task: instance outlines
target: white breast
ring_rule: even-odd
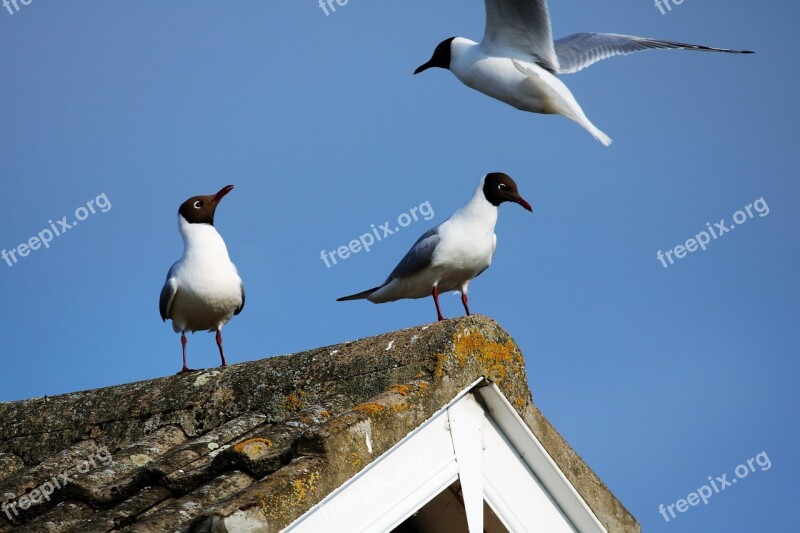
[[[173,328],[177,331],[193,331],[221,329],[242,305],[242,281],[234,264],[230,261],[224,241],[213,226],[206,224],[189,224],[179,216],[179,227],[185,243],[185,251],[174,272],[177,286],[177,290],[172,309]]]
[[[487,55],[479,44],[461,37],[453,41],[452,52],[451,71],[463,83],[471,88],[523,111],[540,113],[544,111],[543,99],[546,95],[537,89],[537,84],[515,66],[512,59],[516,60],[532,71],[537,71],[545,81],[555,77],[540,66],[529,62],[529,58],[516,54],[505,56]]]

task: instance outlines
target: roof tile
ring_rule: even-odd
[[[67,533],[106,533],[129,525],[138,520],[140,515],[162,502],[170,498],[171,494],[169,490],[158,486],[147,486],[130,498],[114,507],[100,511],[73,525]]]
[[[109,456],[109,461],[100,464],[85,476],[80,476],[70,484],[70,492],[85,501],[106,504],[126,498],[132,494],[148,479],[149,465],[178,445],[183,444],[187,438],[180,428],[173,426],[167,426]]]
[[[93,508],[84,502],[68,501],[57,504],[53,509],[22,526],[14,529],[14,533],[62,533],[72,527],[81,520],[89,516],[93,513]]]
[[[177,500],[171,500],[159,510],[142,521],[122,529],[125,533],[161,533],[179,529],[197,516],[212,503],[221,499],[225,499],[252,485],[255,480],[246,474],[238,471],[222,474],[222,475],[203,486]]]
[[[67,496],[63,490],[71,484],[80,474],[77,470],[87,458],[95,456],[99,447],[94,440],[85,440],[77,443],[57,454],[32,467],[18,470],[13,474],[4,478],[0,484],[0,503],[5,511],[4,515],[0,515],[3,520],[19,523],[51,508],[56,503]]]

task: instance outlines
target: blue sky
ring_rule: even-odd
[[[522,113],[470,90],[442,69],[411,76],[441,40],[457,34],[479,40],[484,27],[482,2],[371,2],[352,0],[327,17],[314,0],[287,2],[51,3],[35,0],[13,15],[0,8],[0,108],[0,179],[4,198],[0,249],[12,249],[93,200],[96,213],[10,267],[0,259],[2,363],[0,402],[168,376],[180,368],[180,339],[158,316],[157,299],[166,271],[182,252],[176,221],[177,206],[191,195],[214,193],[229,182],[237,187],[221,204],[215,221],[247,286],[247,307],[225,329],[226,350],[232,363],[313,348],[433,321],[436,312],[430,299],[380,305],[334,299],[379,284],[421,232],[440,222],[468,199],[483,174],[496,170],[511,174],[535,209],[533,215],[512,204],[501,207],[495,264],[471,285],[471,309],[494,318],[512,334],[525,353],[534,402],[649,531],[732,531],[787,530],[796,523],[793,510],[800,467],[798,456],[798,240],[797,63],[794,39],[800,8],[794,2],[759,8],[740,0],[686,0],[665,16],[649,1],[602,3],[586,0],[550,2],[556,37],[580,31],[606,31],[757,50],[752,57],[657,51],[608,60],[564,79],[591,120],[616,141],[606,149],[568,119]],[[668,505],[765,450],[773,468],[759,471],[666,524],[657,505]],[[319,256],[426,202],[435,214],[328,268]],[[655,254],[672,248],[762,198],[770,209],[665,269]],[[189,365],[206,368],[219,364],[212,334],[199,333],[189,338]],[[448,295],[442,299],[446,317],[462,314],[459,298]]]

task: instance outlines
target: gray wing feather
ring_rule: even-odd
[[[246,298],[245,291],[243,283],[240,284],[241,290],[241,294],[242,300],[241,304],[236,310],[233,315],[237,315],[240,314],[244,307]]]
[[[557,55],[559,67],[558,73],[565,74],[575,73],[586,68],[599,61],[618,55],[626,55],[643,50],[654,49],[675,49],[743,54],[754,53],[749,51],[724,49],[692,44],[616,34],[592,33],[578,33],[555,41],[555,51]]]
[[[434,251],[441,239],[437,226],[423,234],[410,249],[402,260],[398,264],[386,280],[386,284],[392,279],[410,277],[431,264]]]
[[[165,321],[169,318],[171,318],[171,311],[175,296],[177,293],[177,283],[173,276],[177,265],[175,262],[170,269],[167,275],[165,283],[161,290],[159,302],[159,309],[162,320]]]
[[[507,48],[531,55],[533,60],[552,72],[557,72],[559,68],[558,59],[554,47],[550,18],[546,0],[485,0],[486,14],[486,28],[482,46],[489,51]]]

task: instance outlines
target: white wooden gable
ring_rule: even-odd
[[[334,533],[409,531],[457,533],[463,531],[471,533],[518,532],[559,532],[605,533],[605,529],[496,385],[480,380],[462,392],[448,405],[284,530],[299,533],[329,532]]]

